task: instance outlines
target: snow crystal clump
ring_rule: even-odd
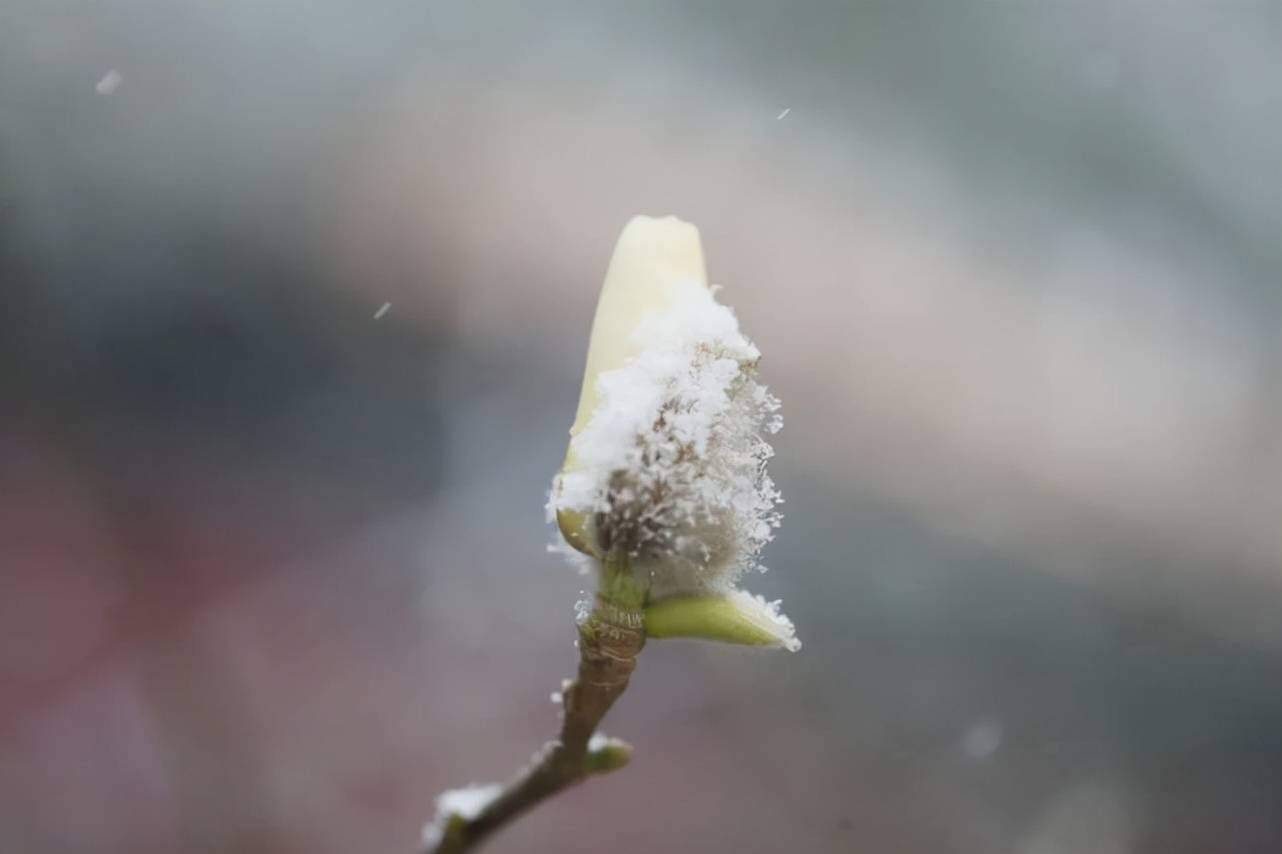
[[[501,792],[503,787],[497,783],[486,785],[475,785],[447,791],[438,796],[436,804],[438,813],[447,815],[456,814],[468,821],[475,819]]]
[[[549,503],[550,513],[569,510],[594,520],[591,533],[601,555],[616,547],[627,554],[634,569],[650,572],[652,598],[703,592],[730,592],[743,571],[759,567],[758,554],[781,520],[774,507],[782,500],[765,467],[773,452],[765,437],[780,428],[779,402],[756,378],[759,350],[741,333],[734,312],[716,301],[713,291],[701,284],[677,289],[672,303],[639,319],[633,333],[637,352],[620,367],[601,373],[596,381],[597,405],[585,427],[573,437],[569,452],[574,464],[558,476]]]
[[[431,851],[438,843],[451,818],[457,816],[465,821],[471,821],[478,817],[484,809],[500,795],[504,786],[497,784],[489,785],[474,785],[458,789],[448,790],[439,795],[436,800],[436,814],[434,820],[424,828],[423,835],[424,847]]]
[[[777,644],[791,652],[799,652],[803,643],[796,637],[794,623],[780,610],[781,600],[769,601],[759,595],[755,595],[743,590],[734,590],[728,597],[742,615],[752,615],[761,627],[777,638]]]

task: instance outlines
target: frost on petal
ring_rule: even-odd
[[[740,590],[735,590],[727,597],[744,620],[752,623],[762,632],[772,637],[777,645],[791,652],[798,652],[802,645],[795,633],[795,627],[789,618],[780,611],[780,600],[768,601],[763,597]]]
[[[759,351],[742,334],[732,310],[717,302],[709,288],[678,289],[665,308],[637,319],[633,333],[636,352],[621,367],[601,373],[596,379],[596,408],[570,444],[571,465],[558,477],[549,506],[554,513],[568,510],[595,521],[592,532],[594,550],[601,554],[613,548],[627,554],[635,568],[651,573],[651,595],[656,598],[700,591],[728,592],[742,572],[757,565],[758,554],[780,521],[775,508],[781,498],[765,468],[772,451],[764,437],[778,427],[778,402],[756,379]]]

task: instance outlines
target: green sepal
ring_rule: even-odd
[[[794,651],[800,647],[790,622],[763,600],[740,591],[725,595],[698,595],[665,599],[650,605],[642,612],[647,638],[697,638],[746,645],[782,647]]]
[[[598,598],[603,601],[626,611],[633,612],[641,610],[648,595],[648,577],[639,577],[632,571],[628,557],[612,550],[599,564]]]

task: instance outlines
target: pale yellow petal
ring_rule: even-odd
[[[691,287],[707,288],[707,277],[698,227],[672,216],[660,218],[636,216],[624,228],[617,243],[607,271],[593,323],[579,406],[570,433],[575,436],[586,426],[597,406],[597,379],[602,373],[619,368],[645,344],[634,339],[633,333],[643,316],[668,309],[681,289]]]

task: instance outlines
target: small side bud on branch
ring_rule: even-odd
[[[739,590],[728,594],[669,598],[652,605],[644,611],[646,635],[651,638],[699,638],[738,644],[780,647],[794,652],[800,649],[801,643],[796,637],[792,623],[777,611],[777,603],[768,603],[762,598]]]
[[[593,735],[588,744],[584,764],[587,774],[604,774],[621,768],[629,762],[632,752],[632,746],[621,739],[613,738],[598,733]]]

